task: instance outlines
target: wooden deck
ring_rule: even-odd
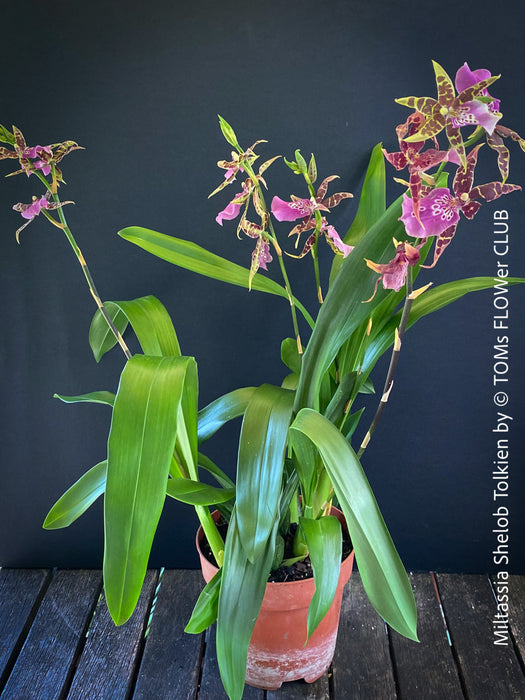
[[[225,695],[220,684],[214,651],[213,632],[196,636],[187,635],[182,631],[202,585],[200,572],[188,570],[150,571],[137,609],[129,623],[118,629],[113,626],[102,598],[101,571],[73,570],[27,570],[1,569],[0,574],[0,695],[3,700],[45,700],[68,698],[72,700],[165,700],[224,700]],[[415,644],[388,630],[367,603],[358,575],[355,571],[345,592],[337,650],[330,672],[311,686],[303,682],[287,683],[278,691],[267,692],[247,687],[244,696],[248,700],[391,700],[454,700],[464,698],[479,700],[525,699],[525,576],[509,577],[509,630],[494,636],[494,620],[497,612],[494,583],[487,576],[448,574],[416,574],[411,577],[419,608],[421,644]]]

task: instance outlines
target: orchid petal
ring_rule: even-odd
[[[298,198],[292,201],[287,202],[276,196],[273,197],[271,205],[271,210],[273,214],[278,221],[292,221],[309,216],[312,212],[312,205],[310,201],[311,200]]]
[[[404,223],[407,234],[415,238],[424,238],[441,235],[445,230],[459,221],[458,206],[448,188],[438,188],[433,190],[419,201],[419,221],[414,212],[413,202],[407,195],[403,196],[402,209],[403,213],[400,219]]]

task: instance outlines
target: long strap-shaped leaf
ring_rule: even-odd
[[[119,332],[123,333],[130,322],[143,350],[144,354],[157,356],[177,356],[181,354],[179,344],[173,324],[167,311],[161,302],[153,295],[126,301],[111,301],[105,302],[105,307]],[[89,333],[89,341],[96,360],[99,361],[104,354],[113,348],[117,341],[99,310],[93,317]]]
[[[255,562],[263,553],[277,517],[288,431],[292,415],[293,393],[284,389],[270,385],[263,385],[256,389],[247,406],[244,416],[239,444],[236,487],[236,508],[239,533],[246,555],[250,561]]]
[[[355,246],[365,234],[380,218],[384,214],[386,207],[386,186],[385,165],[381,142],[373,148],[365,177],[356,215],[349,229],[344,238],[344,242],[349,245]],[[343,261],[342,257],[335,255],[330,274],[330,283],[332,283],[340,269]]]
[[[254,625],[260,610],[273,559],[278,521],[275,521],[274,527],[266,543],[262,554],[254,564],[247,559],[241,542],[235,508],[229,524],[226,542],[218,609],[216,646],[218,663],[224,687],[230,700],[240,700],[243,694],[248,648]]]
[[[246,387],[234,390],[218,398],[199,411],[198,416],[198,437],[199,443],[207,440],[211,437],[227,422],[237,417],[242,416],[255,390],[255,387]]]
[[[333,600],[337,587],[341,567],[342,537],[341,525],[335,516],[327,516],[316,520],[308,518],[300,518],[300,525],[306,540],[313,569],[315,585],[315,592],[309,607],[307,621],[307,635],[310,637],[326,614]]]
[[[501,280],[496,280],[492,277],[476,277],[449,282],[430,289],[414,300],[408,321],[407,328],[409,328],[421,318],[450,304],[459,299],[468,293],[493,288],[497,282],[501,284]],[[363,365],[363,372],[366,376],[371,370],[381,355],[393,344],[395,330],[399,325],[402,312],[398,312],[381,330],[370,344],[365,354]],[[525,278],[508,277],[505,281],[508,285],[525,284]]]
[[[97,499],[104,492],[106,483],[107,461],[104,460],[93,467],[84,474],[58,499],[49,512],[43,524],[44,529],[56,529],[67,527],[85,512]]]
[[[335,492],[344,513],[364,587],[373,606],[389,625],[405,636],[417,640],[416,620],[417,614],[415,603],[409,580],[385,524],[370,486],[358,459],[349,444],[333,424],[323,416],[310,409],[302,409],[289,430],[292,444],[306,440],[311,441],[318,450],[334,487]]]
[[[153,539],[165,500],[167,480],[177,432],[177,419],[187,376],[196,375],[196,364],[193,358],[182,357],[166,358],[135,355],[127,363],[123,371],[115,401],[108,443],[108,468],[104,510],[105,526],[104,585],[109,611],[116,624],[122,624],[131,616],[138,599],[145,574]]]
[[[250,283],[250,271],[245,268],[215,254],[192,242],[133,225],[118,232],[120,236],[158,257],[178,266],[210,278],[219,280],[231,284],[288,298],[285,288],[269,278],[256,273]],[[313,320],[304,307],[298,300],[294,300],[297,307],[311,326],[313,326]]]

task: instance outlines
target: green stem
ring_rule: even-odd
[[[121,347],[126,359],[130,359],[132,355],[120,332],[116,328],[99,295],[86,261],[68,225],[63,211],[63,207],[59,206],[57,210],[62,229],[73,250],[76,257],[81,267],[89,288],[91,294],[110,329]],[[54,201],[60,205],[61,203],[57,193],[53,191],[45,177],[37,172],[37,174],[51,193]]]
[[[373,419],[357,454],[358,460],[362,456],[381,418],[389,398],[393,385],[401,349],[401,342],[405,332],[409,318],[414,298],[412,286],[412,270],[410,266],[408,267],[406,281],[406,292],[405,301],[399,325],[394,342],[390,363],[385,382],[381,399]]]
[[[272,242],[278,258],[279,264],[290,306],[291,311],[293,328],[296,339],[299,356],[301,359],[303,352],[303,348],[300,336],[295,301],[283,257],[282,251],[278,242],[276,233],[273,226],[259,181],[253,170],[249,164],[245,163],[243,167],[256,187],[260,202],[267,215],[268,230],[270,239]]]

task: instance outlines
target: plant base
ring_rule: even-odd
[[[260,612],[255,625],[249,647],[246,674],[246,684],[268,690],[278,689],[284,682],[302,679],[311,684],[326,672],[334,656],[343,590],[353,570],[354,551],[342,562],[336,595],[328,612],[306,644],[308,607],[315,590],[314,579],[297,581],[268,583]],[[202,553],[200,545],[204,533],[199,529],[196,540],[204,579],[208,582],[218,570]],[[343,514],[333,507],[332,514],[344,523]]]

